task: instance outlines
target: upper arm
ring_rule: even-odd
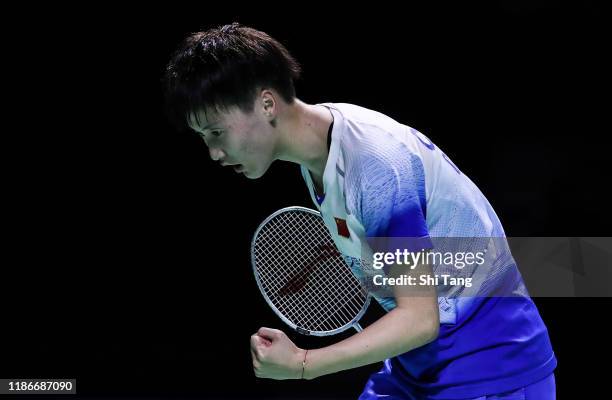
[[[439,326],[439,313],[437,297],[437,293],[435,285],[418,285],[414,286],[404,285],[397,285],[393,287],[393,293],[396,304],[395,312],[405,312],[411,315],[406,320],[418,321],[418,328],[429,341],[437,337]],[[404,275],[414,277],[420,284],[420,276],[425,275],[434,276],[430,264],[420,264],[411,270],[409,266],[403,265],[394,265],[389,272],[389,275],[394,276]],[[415,325],[408,328],[412,330],[417,329]]]

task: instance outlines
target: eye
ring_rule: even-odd
[[[212,133],[211,134],[216,137],[217,137],[221,136],[222,132],[221,130],[214,130],[210,132]]]

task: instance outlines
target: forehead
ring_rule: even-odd
[[[232,107],[227,109],[211,108],[200,109],[196,112],[189,114],[188,119],[189,127],[194,130],[200,132],[213,127],[227,127],[234,124],[239,123],[249,117],[249,114],[246,114],[237,107]]]

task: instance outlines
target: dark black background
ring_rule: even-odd
[[[203,2],[131,6],[106,4],[13,10],[5,18],[19,21],[5,38],[6,87],[13,89],[5,121],[6,216],[8,231],[2,281],[3,337],[0,377],[75,377],[82,396],[126,397],[137,396],[223,398],[250,397],[273,398],[355,398],[376,365],[307,382],[273,382],[254,379],[250,367],[249,336],[262,325],[285,328],[260,297],[253,279],[248,255],[250,238],[258,223],[274,210],[289,205],[311,206],[296,165],[275,165],[264,178],[254,182],[213,165],[202,142],[188,133],[173,131],[163,116],[160,79],[171,52],[191,32],[235,21],[266,31],[286,45],[303,66],[303,79],[297,83],[298,97],[307,102],[350,102],[380,111],[427,134],[482,189],[500,217],[508,236],[609,236],[609,169],[607,164],[604,73],[610,66],[604,64],[603,11],[590,2],[500,1],[473,6],[413,8],[356,6],[334,10],[327,4],[302,3],[229,5],[219,12]],[[604,393],[603,370],[595,364],[608,351],[602,317],[609,313],[610,299],[535,299],[547,326],[560,364],[556,372],[560,400],[572,393]],[[307,339],[291,334],[300,346],[319,347],[338,339]],[[380,311],[374,306],[367,318],[374,319]]]

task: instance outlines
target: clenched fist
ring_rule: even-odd
[[[300,379],[302,375],[303,362],[306,351],[297,347],[282,331],[262,327],[251,337],[250,341],[254,372],[257,377],[280,380],[287,379]]]

